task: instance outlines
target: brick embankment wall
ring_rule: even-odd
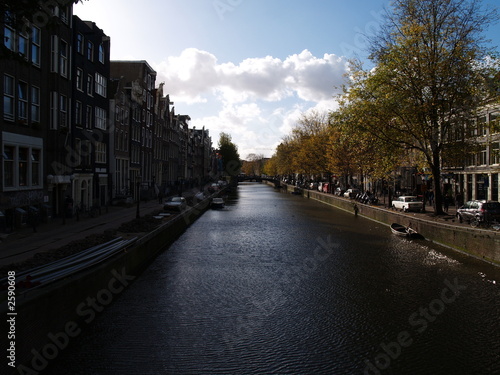
[[[500,266],[500,233],[490,230],[485,230],[449,224],[441,221],[433,220],[423,215],[419,219],[418,214],[410,215],[394,211],[389,209],[363,204],[336,196],[331,194],[327,194],[312,190],[300,189],[290,185],[282,185],[289,193],[294,192],[307,198],[316,200],[343,210],[354,213],[354,203],[358,210],[358,215],[365,217],[390,226],[390,224],[395,222],[404,225],[408,225],[411,221],[411,226],[421,234],[428,240]]]
[[[190,208],[162,225],[152,232],[140,237],[132,246],[109,260],[97,266],[47,286],[24,290],[17,289],[16,294],[15,341],[15,358],[16,368],[8,367],[5,373],[20,374],[32,374],[43,373],[65,348],[74,341],[106,306],[112,303],[140,274],[153,260],[179,237],[210,205],[210,199],[206,199],[195,206]],[[2,310],[4,318],[7,313],[5,306]],[[2,301],[7,297],[2,294]]]

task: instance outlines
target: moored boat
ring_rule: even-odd
[[[223,208],[225,203],[224,202],[223,198],[213,198],[211,204],[211,208]]]
[[[400,236],[414,238],[423,238],[423,236],[409,226],[407,227],[397,223],[392,223],[390,227],[393,234]]]

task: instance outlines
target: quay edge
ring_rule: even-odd
[[[396,222],[407,226],[411,221],[411,226],[424,236],[426,240],[430,241],[487,262],[500,267],[500,233],[493,231],[454,225],[426,219],[411,215],[397,212],[389,209],[360,203],[344,199],[331,194],[322,193],[318,191],[301,189],[297,190],[295,186],[282,184],[282,187],[288,192],[297,192],[304,197],[321,202],[342,210],[354,213],[354,204],[356,204],[358,215],[381,223],[388,226],[392,223]]]

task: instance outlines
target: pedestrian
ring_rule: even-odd
[[[450,201],[448,194],[445,194],[444,199],[444,203],[443,201],[444,206],[444,210],[447,214],[449,207],[449,199]]]
[[[430,193],[429,191],[429,202],[430,206],[433,206],[434,200],[434,194],[432,190]]]
[[[159,204],[162,204],[163,200],[163,196],[164,196],[162,191],[160,189],[160,193],[159,191],[158,196]]]

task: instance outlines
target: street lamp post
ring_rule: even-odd
[[[136,179],[137,198],[136,219],[140,218],[140,192],[141,176],[137,174]]]

